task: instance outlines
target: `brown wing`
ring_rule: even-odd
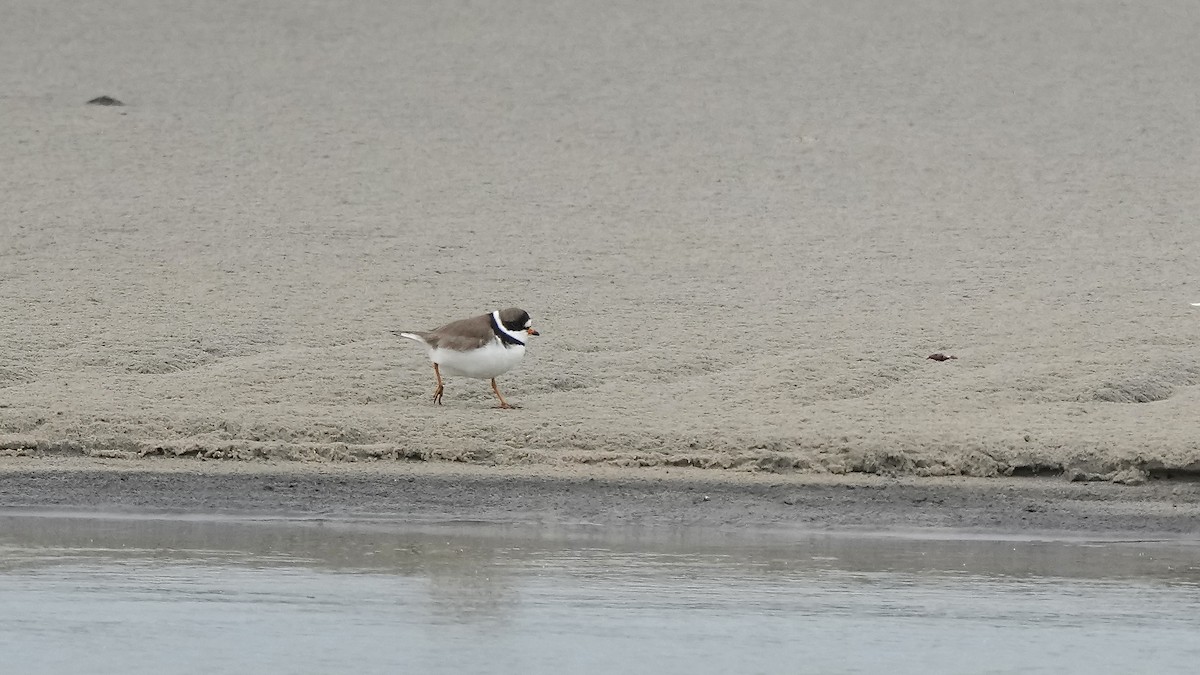
[[[423,336],[431,347],[465,351],[482,347],[494,339],[495,335],[491,328],[490,315],[485,314],[480,316],[453,322],[429,332]]]

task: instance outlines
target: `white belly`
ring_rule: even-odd
[[[525,347],[521,345],[505,346],[496,338],[483,348],[465,352],[439,348],[431,350],[430,360],[438,364],[441,370],[450,375],[456,375],[479,379],[492,379],[512,369],[521,361],[525,353]]]

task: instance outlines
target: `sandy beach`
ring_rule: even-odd
[[[987,527],[988,500],[1014,485],[1036,504],[1103,498],[1151,505],[1104,522],[1119,530],[1195,531],[1193,478],[1200,473],[1200,363],[1194,339],[1200,326],[1200,196],[1195,134],[1200,98],[1200,16],[1190,4],[921,2],[589,3],[287,2],[97,3],[15,2],[0,28],[0,448],[4,506],[104,503],[136,507],[137,498],[46,490],[48,477],[91,482],[185,474],[144,499],[156,508],[204,507],[197,485],[261,483],[248,466],[315,476],[328,468],[375,487],[398,472],[468,472],[474,487],[521,475],[537,511],[580,471],[601,471],[608,487],[589,503],[602,504],[670,469],[774,505],[749,522],[777,523],[795,480],[798,494],[838,496],[818,522],[834,527],[946,489],[977,507],[939,510],[950,526]],[[542,336],[499,385],[520,410],[496,410],[487,382],[450,378],[443,407],[432,404],[433,376],[420,348],[390,335],[514,305],[528,310]],[[1081,521],[1056,507],[999,516],[1006,526],[1064,528]],[[883,508],[836,519],[863,497],[858,481],[900,481]],[[318,511],[325,506],[262,491],[245,507]],[[688,521],[691,503],[661,517],[661,522]],[[489,511],[482,496],[450,512]],[[86,105],[105,94],[124,106]],[[407,512],[422,501],[378,506]]]

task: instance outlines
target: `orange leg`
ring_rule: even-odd
[[[500,402],[499,408],[506,409],[510,409],[516,407],[509,404],[505,401],[500,392],[497,385],[495,378],[491,378],[491,383],[493,390],[498,398]]]
[[[444,390],[444,385],[440,373],[439,367],[437,363],[433,363],[433,368],[437,382],[437,386],[433,396],[433,400],[440,405],[442,404],[442,398]]]

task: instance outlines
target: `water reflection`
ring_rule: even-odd
[[[774,672],[798,670],[816,672],[1096,672],[1105,668],[1141,672],[1186,672],[1200,657],[1200,646],[1190,637],[1200,631],[1200,563],[1195,542],[1125,543],[901,539],[827,535],[767,537],[694,530],[537,529],[461,524],[414,528],[386,522],[154,519],[0,515],[0,651],[24,673],[79,672],[78,663],[100,658],[97,672],[177,672],[181,653],[206,665],[202,672],[346,672],[431,672],[452,669],[461,672]]]
[[[186,560],[210,559],[215,562],[272,568],[294,566],[342,572],[399,574],[429,578],[432,584],[471,588],[483,594],[503,584],[514,568],[545,566],[561,567],[602,558],[604,563],[582,568],[589,577],[617,576],[624,580],[705,574],[725,568],[766,579],[808,576],[837,570],[850,573],[957,574],[1011,578],[1054,576],[1079,579],[1154,578],[1185,583],[1200,583],[1200,543],[1193,541],[986,540],[973,538],[883,538],[842,534],[801,534],[764,536],[695,529],[536,528],[507,525],[451,524],[418,526],[366,521],[324,520],[285,520],[97,517],[45,514],[0,515],[0,545],[8,551],[0,560],[0,571],[40,565],[67,564],[79,558]]]

